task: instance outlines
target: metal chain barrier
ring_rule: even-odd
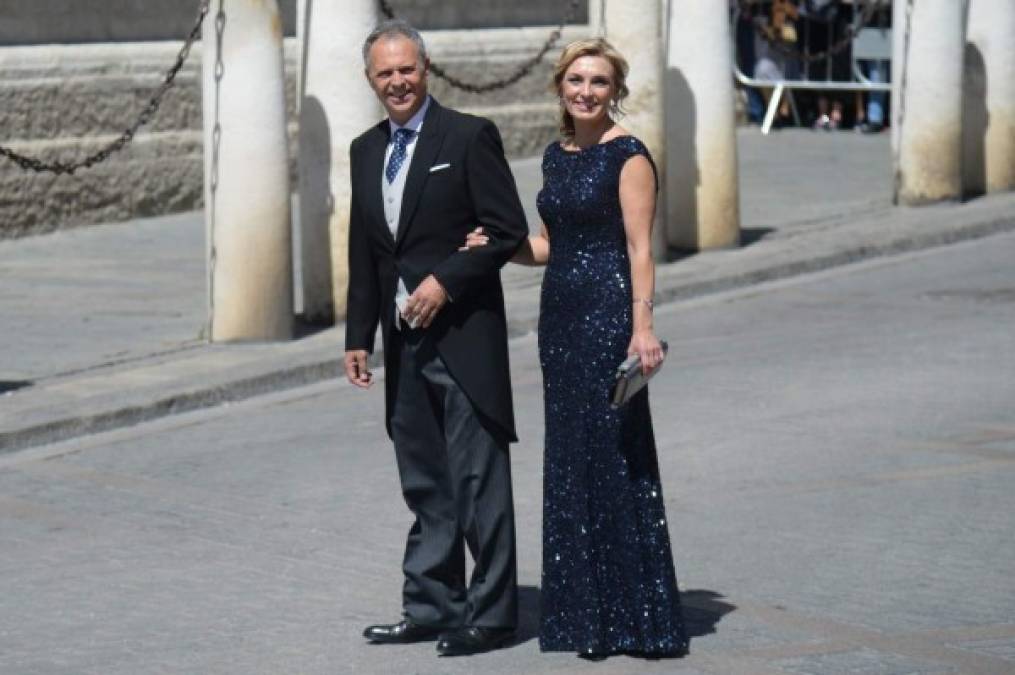
[[[471,83],[449,74],[443,67],[434,63],[430,63],[430,70],[437,77],[443,80],[453,87],[475,94],[479,94],[501,89],[512,85],[531,73],[547,53],[552,50],[560,39],[564,27],[573,22],[582,3],[581,0],[571,0],[559,26],[552,31],[540,49],[535,55],[521,63],[510,75],[499,79],[481,83]],[[396,15],[388,0],[380,0],[380,7],[383,14],[389,19],[394,19]]]
[[[176,77],[189,55],[194,42],[200,37],[202,23],[209,11],[210,0],[201,0],[196,21],[177,56],[176,61],[167,72],[163,81],[133,124],[129,127],[116,139],[94,154],[75,162],[46,161],[20,154],[0,144],[0,155],[17,164],[24,170],[40,173],[48,173],[73,175],[77,170],[90,167],[106,160],[131,142],[139,129],[150,121],[156,114],[166,94],[173,85]]]
[[[173,86],[176,78],[186,61],[194,43],[200,37],[202,25],[210,9],[210,0],[201,0],[194,25],[180,50],[174,63],[167,71],[163,82],[155,91],[134,123],[109,144],[93,154],[75,162],[47,161],[21,154],[8,147],[0,145],[0,156],[20,166],[24,170],[33,172],[74,175],[79,169],[86,169],[104,161],[114,154],[120,151],[132,141],[140,128],[150,122],[158,111],[166,94]],[[537,53],[519,65],[517,69],[506,77],[479,84],[467,82],[450,74],[437,64],[431,64],[431,71],[452,86],[474,94],[484,93],[508,87],[531,73],[547,53],[552,50],[560,39],[564,27],[573,21],[581,4],[581,0],[571,0],[560,25],[552,31]],[[395,14],[388,0],[380,0],[381,10],[389,18],[394,18]]]
[[[827,57],[835,55],[847,48],[860,30],[866,27],[878,9],[884,4],[882,0],[867,0],[864,4],[862,13],[859,22],[846,26],[843,37],[821,52],[810,54],[804,54],[782,42],[764,30],[762,26],[754,24],[755,31],[778,52],[786,56],[798,59],[803,63],[810,63],[826,59]],[[752,5],[760,5],[766,0],[740,0],[740,13],[750,9]]]

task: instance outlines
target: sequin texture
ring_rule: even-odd
[[[551,239],[550,255],[543,282],[539,328],[539,350],[544,379],[545,415],[542,606],[539,642],[542,650],[605,654],[623,652],[663,655],[681,653],[687,646],[667,527],[647,390],[641,391],[624,409],[612,410],[608,399],[616,366],[624,360],[632,332],[631,274],[619,197],[619,175],[626,160],[638,154],[650,157],[644,145],[632,136],[623,136],[578,152],[568,152],[553,142],[543,156],[544,185],[536,202]]]

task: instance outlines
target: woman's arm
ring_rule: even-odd
[[[621,171],[620,182],[620,200],[630,262],[633,299],[633,333],[628,354],[638,353],[646,373],[657,366],[663,359],[662,347],[654,332],[653,322],[654,266],[651,248],[651,235],[656,205],[656,177],[650,162],[645,156],[637,155],[628,160]]]
[[[530,266],[537,266],[546,265],[549,257],[549,237],[545,224],[541,224],[541,230],[539,235],[528,237],[510,261],[518,264]]]
[[[537,266],[546,265],[549,257],[549,236],[544,223],[539,235],[527,237],[509,261],[517,264],[529,266]],[[467,235],[466,244],[459,250],[465,250],[476,247],[487,245],[488,238],[481,225]]]

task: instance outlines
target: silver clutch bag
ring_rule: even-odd
[[[663,361],[647,375],[643,373],[639,356],[634,354],[621,363],[616,372],[614,385],[611,396],[611,406],[615,409],[624,405],[639,391],[643,388],[653,376],[662,369]],[[668,345],[667,341],[660,341],[664,354],[668,353]]]

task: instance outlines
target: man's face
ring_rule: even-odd
[[[381,37],[369,49],[369,62],[366,74],[371,87],[385,108],[390,118],[397,124],[405,124],[421,107],[427,96],[427,75],[429,63],[420,61],[417,46],[412,40],[402,36]]]

